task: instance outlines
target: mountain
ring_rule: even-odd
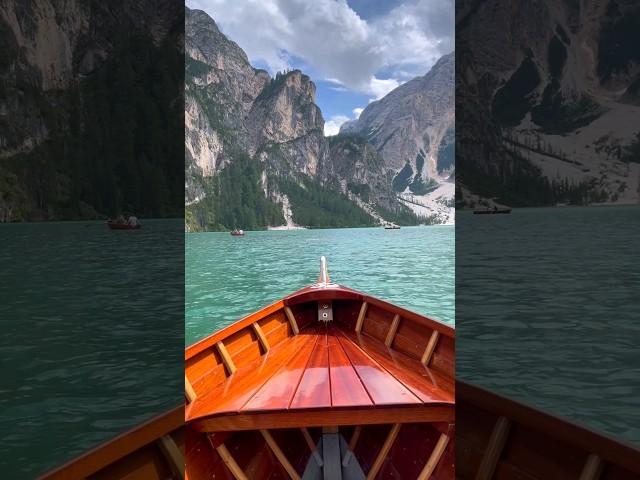
[[[0,35],[3,47],[0,59],[0,221],[100,218],[127,209],[144,216],[177,215],[175,200],[182,197],[182,166],[176,171],[175,140],[182,130],[181,77],[177,61],[182,55],[180,50],[182,21],[181,8],[168,0],[131,2],[119,0],[112,2],[35,0],[30,2],[3,2],[0,6]]]
[[[362,135],[383,158],[386,169],[392,173],[392,189],[398,193],[403,202],[418,214],[433,214],[437,212],[444,220],[451,221],[453,217],[453,175],[455,168],[455,131],[454,86],[455,56],[453,52],[440,58],[427,74],[413,79],[398,87],[381,99],[368,105],[357,120],[345,123],[340,132]]]
[[[323,135],[324,119],[315,102],[315,86],[308,76],[297,70],[279,73],[273,79],[263,70],[253,68],[241,48],[221,33],[215,22],[203,11],[186,9],[185,36],[185,69],[186,73],[185,106],[185,145],[187,228],[192,230],[241,228],[252,229],[283,225],[330,226],[374,224],[373,218],[344,195],[325,187],[320,174],[328,158],[328,145]],[[321,212],[313,205],[315,200],[324,207]]]
[[[636,154],[640,145],[638,86],[640,82],[640,55],[635,47],[640,39],[640,5],[633,0],[587,1],[582,2],[542,0],[525,3],[502,0],[475,1],[468,0],[456,3],[456,38],[459,52],[456,81],[456,98],[459,123],[457,141],[459,191],[461,203],[469,205],[494,201],[515,205],[546,205],[560,202],[579,203],[601,202],[616,203],[638,203],[640,199],[640,160]],[[501,23],[511,28],[496,29]]]
[[[316,87],[312,80],[299,70],[280,72],[273,78],[265,71],[252,67],[244,51],[221,32],[214,20],[203,11],[187,9],[185,25],[185,172],[186,221],[188,230],[244,228],[248,229],[281,226],[333,227],[348,226],[367,226],[390,222],[408,225],[444,221],[428,209],[416,214],[393,188],[397,159],[386,159],[397,152],[376,147],[377,138],[365,138],[359,132],[325,138],[323,115],[316,103]],[[439,96],[446,69],[452,70],[453,58],[441,61],[442,67],[402,87],[403,96],[393,92],[379,102],[393,112],[382,123],[384,128],[390,128],[394,122],[401,128],[394,136],[393,144],[409,153],[414,166],[419,149],[426,149],[430,154],[438,148],[428,146],[427,142],[443,145],[452,138],[452,112],[445,109],[446,95]],[[392,103],[400,101],[400,95],[419,105],[409,113],[419,121],[420,131],[411,127],[411,120],[401,120]],[[433,119],[438,115],[451,120],[449,131]],[[425,173],[414,184],[429,176],[427,172],[437,172],[437,168],[426,161]],[[423,89],[432,89],[438,94],[429,101]],[[439,169],[443,177],[452,171],[452,164]]]

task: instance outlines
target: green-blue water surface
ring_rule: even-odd
[[[245,237],[233,237],[227,233],[201,233],[187,234],[185,260],[185,342],[189,344],[230,323],[317,280],[320,256],[326,256],[332,282],[356,289],[449,324],[454,324],[454,283],[455,251],[453,226],[432,226],[428,227],[406,227],[399,230],[387,230],[380,228],[248,232]]]

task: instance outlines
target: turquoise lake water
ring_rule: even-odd
[[[2,369],[0,384],[0,479],[30,479],[104,441],[181,402],[183,385],[184,308],[183,285],[184,225],[179,220],[145,220],[143,229],[136,231],[110,231],[103,222],[81,222],[14,224],[0,224],[0,355]]]
[[[327,257],[331,281],[368,293],[414,311],[453,325],[455,315],[454,306],[455,234],[453,226],[432,226],[428,227],[404,227],[399,230],[386,230],[382,228],[248,232],[245,237],[233,237],[226,233],[195,233],[186,235],[185,310],[185,343],[189,344],[238,319],[296,290],[315,282],[319,273],[319,260],[322,255]]]
[[[471,381],[636,445],[640,445],[640,207],[607,206],[582,208],[514,209],[511,215],[473,215],[469,212],[456,212],[456,375],[464,380]]]

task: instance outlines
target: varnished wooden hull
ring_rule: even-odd
[[[188,403],[185,411],[187,476],[192,480],[208,478],[262,479],[275,478],[320,478],[333,467],[331,478],[351,478],[454,479],[454,330],[447,326],[374,298],[346,288],[305,288],[187,348],[185,356],[185,380]],[[318,322],[318,307],[331,303],[333,322]]]
[[[457,478],[462,480],[503,479],[518,478],[532,480],[576,479],[585,480],[623,480],[640,479],[640,450],[582,427],[474,386],[458,381],[456,385],[457,450],[456,454]]]
[[[184,409],[181,405],[107,442],[66,464],[40,477],[41,480],[73,480],[77,479],[98,480],[134,479],[147,480],[163,480],[184,478]]]

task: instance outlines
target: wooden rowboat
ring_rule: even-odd
[[[484,208],[474,209],[473,213],[476,214],[507,214],[511,213],[511,208],[506,207],[502,207],[498,208],[499,207],[490,208],[486,207],[488,208]]]
[[[319,283],[295,293],[186,348],[185,393],[188,406],[178,406],[39,478],[48,480],[75,479],[264,479],[375,478],[479,480],[517,478],[532,480],[575,478],[581,480],[640,479],[640,450],[522,404],[460,381],[453,383],[455,332],[449,327],[370,296],[330,283],[324,262]]]
[[[184,478],[184,406],[180,405],[167,412],[154,418],[131,430],[93,449],[79,457],[39,477],[42,480],[73,480],[77,479],[98,480],[134,479],[157,480],[180,479]]]
[[[457,380],[456,385],[456,466],[456,477],[462,480],[481,480],[514,478],[532,480],[562,479],[599,480],[623,480],[640,479],[640,450],[598,433],[475,386]]]
[[[454,479],[454,330],[448,326],[373,297],[329,282],[324,259],[319,281],[221,330],[187,348],[185,354],[186,477],[192,480],[211,478],[227,478],[259,480],[270,478],[312,479],[360,479],[397,478],[414,479]]]
[[[136,225],[131,225],[127,223],[120,223],[113,221],[110,220],[106,222],[109,228],[113,230],[136,230],[142,228],[142,226],[140,223],[134,224]]]

